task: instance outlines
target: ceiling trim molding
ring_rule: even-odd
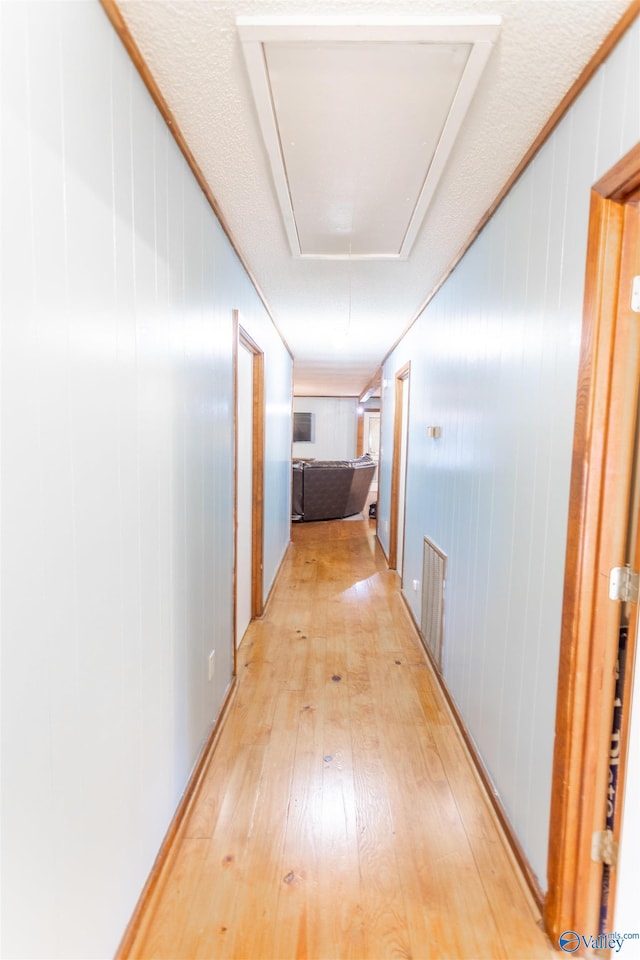
[[[292,361],[294,361],[293,354],[275,319],[264,295],[244,256],[239,248],[228,224],[189,146],[123,17],[115,0],[99,0],[103,9],[166,124],[219,223],[232,248],[254,288],[263,306]]]
[[[571,86],[514,171],[467,240],[456,255],[439,281],[433,286],[404,330],[388,350],[381,362],[384,365],[445,283],[488,223],[502,202],[541,149],[587,84],[640,14],[640,0],[632,0],[627,9],[604,40],[594,55]]]
[[[359,397],[360,403],[364,403],[373,396],[375,392],[381,390],[382,382],[382,366],[380,366],[374,375],[365,387]]]

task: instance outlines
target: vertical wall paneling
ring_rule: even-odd
[[[264,585],[274,578],[289,538],[289,490],[291,359],[160,115],[97,1],[0,4],[2,175],[2,423],[2,954],[14,957],[101,957],[113,955],[192,769],[224,699],[232,674],[233,530],[233,308],[240,308],[244,325],[265,350],[266,434],[265,499],[269,506]],[[216,648],[216,674],[208,681],[207,657]]]
[[[405,583],[421,577],[423,536],[434,539],[448,556],[443,673],[541,885],[545,886],[556,686],[576,384],[581,329],[590,186],[640,139],[640,25],[637,20],[589,83],[440,291],[386,362],[384,370],[378,532],[383,548],[388,549],[394,372],[411,358],[411,397],[404,564]],[[442,437],[435,441],[425,436],[427,424],[442,425]],[[419,595],[406,595],[419,622]]]

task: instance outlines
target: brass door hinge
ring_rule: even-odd
[[[610,572],[609,595],[610,599],[622,602],[630,602],[637,603],[639,595],[639,587],[640,579],[639,574],[628,566],[614,567]]]
[[[595,831],[592,836],[591,860],[607,864],[611,866],[615,866],[617,862],[618,850],[618,844],[611,830]]]

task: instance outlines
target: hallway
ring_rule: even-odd
[[[181,840],[172,870],[151,915],[144,919],[129,956],[143,958],[240,958],[244,960],[299,958],[457,958],[542,958],[556,955],[537,925],[539,919],[514,870],[398,592],[396,575],[388,571],[369,520],[294,525],[290,547],[263,620],[252,623],[238,653],[238,689]]]

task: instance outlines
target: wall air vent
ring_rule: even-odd
[[[425,536],[423,552],[423,579],[421,621],[421,631],[428,649],[431,653],[438,668],[442,667],[442,647],[444,608],[444,593],[447,556],[431,541]]]

